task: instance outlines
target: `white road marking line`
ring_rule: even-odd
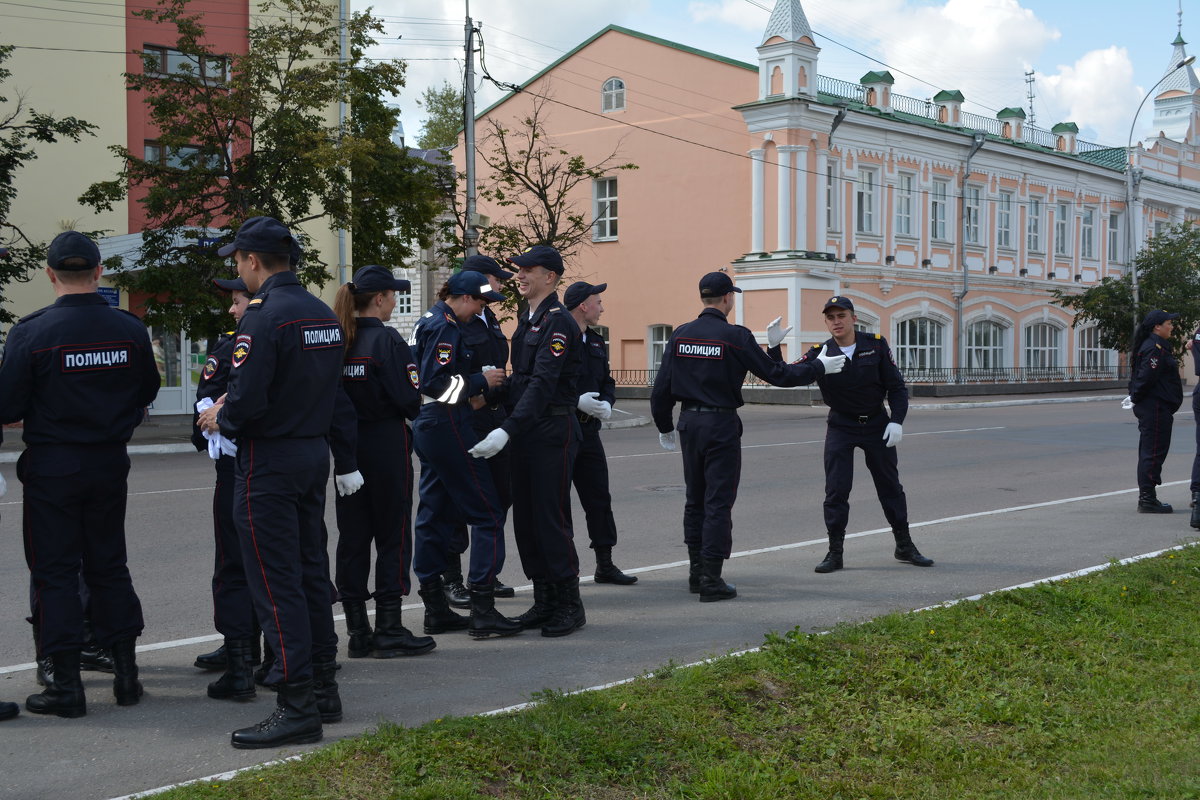
[[[989,431],[1006,429],[1007,426],[994,426],[977,428],[905,433],[905,437],[935,435],[970,432]],[[743,445],[742,450],[751,449],[816,444],[823,444],[824,438],[811,440],[750,445]],[[614,460],[665,455],[679,455],[678,451],[665,451],[609,456],[608,460]]]

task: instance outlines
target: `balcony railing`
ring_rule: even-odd
[[[935,384],[1009,384],[1059,382],[1076,382],[1128,380],[1128,370],[1123,367],[1095,367],[1074,366],[1068,367],[974,368],[915,368],[901,369],[908,383]],[[613,370],[612,375],[617,385],[629,387],[648,387],[653,385],[655,370]],[[748,373],[743,386],[765,386],[770,384]]]

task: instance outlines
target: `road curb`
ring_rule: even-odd
[[[966,408],[977,408],[1000,407],[1047,404],[1058,404],[1111,401],[1118,404],[1124,396],[1118,395],[1106,396],[1060,397],[1025,399],[951,403],[914,403],[909,405],[909,410],[950,410]]]

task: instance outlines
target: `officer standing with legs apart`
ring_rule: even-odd
[[[1200,380],[1192,394],[1192,407],[1195,424],[1196,452],[1193,461],[1191,480],[1189,489],[1191,493],[1191,512],[1189,525],[1193,528],[1200,529]],[[1200,343],[1200,329],[1198,329],[1187,343],[1186,348],[1192,353],[1194,374],[1200,378],[1200,352],[1197,348]]]
[[[612,511],[607,460],[600,435],[603,420],[610,418],[615,397],[615,383],[611,376],[607,349],[599,331],[588,327],[597,324],[604,310],[600,296],[608,284],[595,285],[580,281],[572,284],[564,293],[563,301],[582,331],[584,357],[578,388],[577,415],[580,421],[582,436],[580,448],[574,464],[573,481],[585,514],[588,534],[596,561],[595,582],[632,586],[638,579],[624,573],[612,563],[612,550],[617,540],[617,529]]]
[[[1137,509],[1141,513],[1172,513],[1172,507],[1156,498],[1156,486],[1162,483],[1161,470],[1170,446],[1174,414],[1182,404],[1183,392],[1177,361],[1173,355],[1170,340],[1178,314],[1153,309],[1146,316],[1136,332],[1131,350],[1132,358],[1129,394],[1139,426],[1139,456],[1137,474],[1139,493]]]
[[[332,310],[302,287],[288,263],[294,240],[287,228],[270,216],[246,219],[231,243],[218,251],[222,257],[233,255],[240,277],[254,294],[235,337],[229,390],[224,401],[200,415],[200,427],[238,440],[234,513],[257,615],[276,659],[266,680],[278,689],[277,708],[267,719],[253,727],[233,731],[231,742],[236,748],[261,748],[318,741],[322,736],[322,722],[335,722],[342,716],[332,676],[336,653],[324,516],[330,457],[328,439],[341,382],[344,336]],[[325,713],[319,708],[313,678],[324,687]],[[339,492],[351,476],[338,475]]]
[[[59,234],[49,246],[47,274],[58,298],[53,305],[26,316],[10,330],[0,371],[0,424],[24,420],[24,449],[16,470],[24,486],[24,542],[38,608],[39,653],[50,658],[54,670],[43,693],[28,697],[26,707],[34,713],[80,718],[87,710],[80,674],[80,650],[83,640],[83,610],[79,589],[80,568],[91,593],[92,621],[97,642],[112,651],[115,695],[118,705],[136,705],[142,693],[135,658],[135,643],[143,628],[142,609],[129,574],[124,527],[129,466],[126,444],[159,390],[159,377],[146,327],[132,314],[111,307],[97,291],[103,267],[97,245],[75,230]]]
[[[741,390],[747,371],[776,386],[804,385],[841,370],[845,357],[823,357],[815,364],[789,365],[770,360],[747,328],[726,321],[735,304],[735,293],[742,292],[723,271],[705,274],[698,285],[704,308],[696,320],[677,327],[668,342],[651,393],[651,410],[663,449],[676,450],[676,428],[682,452],[686,491],[684,515],[684,538],[689,554],[689,591],[699,594],[700,603],[736,598],[736,588],[722,579],[722,569],[732,550],[732,511],[740,479],[742,424],[736,410],[743,405]],[[678,426],[672,422],[675,401],[682,403]]]
[[[411,282],[394,278],[390,270],[376,264],[358,269],[351,282],[339,288],[334,307],[346,335],[347,345],[342,377],[344,389],[355,407],[357,419],[357,462],[365,481],[363,490],[336,498],[338,530],[335,581],[345,612],[351,658],[423,655],[436,647],[433,638],[414,636],[402,623],[402,600],[410,591],[409,573],[412,556],[412,497],[413,491],[412,436],[407,419],[415,419],[420,403],[418,368],[408,345],[396,330],[386,325],[396,306],[396,292],[409,292]],[[366,608],[372,544],[376,549],[375,588],[376,625],[372,632]]]
[[[570,490],[573,465],[582,436],[575,413],[582,356],[581,329],[558,299],[556,288],[565,270],[560,253],[555,248],[539,244],[507,260],[518,267],[517,290],[529,307],[521,318],[512,341],[512,376],[509,383],[510,416],[470,451],[476,457],[489,458],[502,450],[512,437],[513,497],[513,527],[523,568],[534,587],[534,605],[517,618],[525,628],[541,627],[542,636],[561,638],[587,624],[579,589],[579,569],[570,516]]]
[[[853,477],[854,448],[862,449],[883,510],[894,535],[896,559],[916,566],[929,567],[935,563],[921,554],[910,538],[906,497],[898,476],[897,446],[903,437],[902,425],[908,409],[908,391],[887,342],[881,335],[855,331],[856,317],[851,299],[835,295],[824,305],[825,324],[833,338],[809,350],[796,364],[809,364],[830,353],[844,355],[849,359],[843,372],[817,380],[825,404],[830,408],[824,450],[826,481],[824,514],[830,550],[814,572],[829,573],[843,568],[843,549]],[[790,328],[781,332],[777,318],[767,330],[771,357],[782,359],[778,344]],[[891,413],[883,408],[885,398]]]

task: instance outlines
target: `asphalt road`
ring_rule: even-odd
[[[734,601],[700,605],[686,590],[686,555],[681,536],[682,472],[678,454],[661,452],[652,427],[606,431],[620,540],[614,560],[641,578],[635,587],[583,585],[588,626],[572,636],[552,641],[530,632],[509,639],[475,642],[460,634],[441,635],[433,654],[408,660],[345,660],[340,674],[346,720],[326,727],[326,740],[357,734],[384,719],[411,726],[446,715],[467,715],[523,702],[541,688],[572,690],[635,676],[670,661],[681,664],[759,644],[768,631],[827,629],[839,622],[930,605],[1167,547],[1189,538],[1187,485],[1194,448],[1190,410],[1177,415],[1174,452],[1167,462],[1160,497],[1177,505],[1174,515],[1135,514],[1136,423],[1113,402],[911,412],[899,452],[916,543],[938,565],[924,570],[893,561],[889,534],[860,457],[846,549],[846,570],[826,576],[811,572],[826,550],[821,519],[823,411],[806,407],[746,406],[744,413],[743,482],[734,514],[734,556],[724,571],[740,592]],[[112,698],[110,676],[84,672],[90,713],[78,721],[23,715],[0,726],[0,795],[9,798],[108,798],[222,772],[308,750],[238,751],[228,745],[228,732],[267,716],[274,697],[261,690],[257,701],[241,704],[207,699],[204,685],[213,678],[192,668],[193,657],[213,647],[211,620],[211,465],[198,454],[133,456],[128,516],[129,564],[147,616],[138,656],[147,693],[139,706],[119,709]],[[0,699],[23,700],[35,687],[29,629],[24,620],[28,582],[21,545],[18,483],[8,463],[0,467],[11,488],[0,504],[0,654]],[[501,577],[525,590],[498,605],[509,614],[521,613],[531,601],[510,536],[510,560]],[[409,627],[420,628],[419,600],[405,611]],[[585,575],[590,575],[590,551],[581,551]]]

